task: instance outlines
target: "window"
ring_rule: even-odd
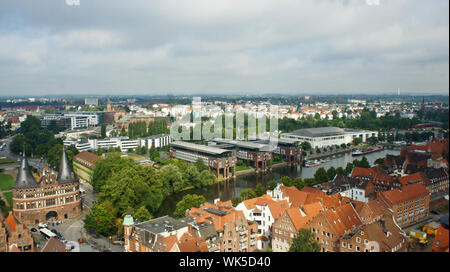
[[[348,248],[351,249],[352,249],[352,244],[348,244]]]
[[[356,240],[357,243],[360,243],[361,241],[360,237],[357,237]]]
[[[356,251],[360,252],[358,251],[360,251],[360,247],[358,246],[356,246]]]
[[[346,248],[346,242],[343,242],[342,245],[343,248]]]

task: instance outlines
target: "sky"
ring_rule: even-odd
[[[109,95],[118,94],[149,95],[172,94],[255,94],[274,93],[298,95],[309,94],[396,94],[399,87],[402,94],[449,94],[449,0],[443,0],[226,0],[38,0],[0,0],[0,95],[51,95],[72,94]]]

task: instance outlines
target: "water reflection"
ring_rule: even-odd
[[[235,196],[239,196],[242,191],[248,188],[255,188],[257,184],[261,184],[265,186],[272,180],[278,181],[281,177],[287,175],[293,178],[299,177],[304,178],[309,178],[313,177],[318,168],[323,167],[327,169],[333,166],[336,168],[341,167],[345,168],[347,164],[355,159],[361,160],[363,156],[353,157],[350,152],[331,159],[332,160],[315,167],[307,168],[298,166],[274,168],[272,172],[255,174],[238,177],[234,180],[227,181],[204,188],[187,190],[177,194],[172,195],[165,199],[156,215],[156,216],[160,216],[168,214],[171,215],[175,209],[178,202],[187,194],[192,194],[203,195],[208,202],[212,202],[214,199],[219,198],[223,201],[230,200]],[[372,153],[365,156],[371,165],[374,165],[374,161],[379,158],[384,158],[386,154],[397,155],[401,152],[397,150],[383,150],[381,151]]]

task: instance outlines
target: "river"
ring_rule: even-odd
[[[165,199],[157,213],[156,216],[171,215],[174,211],[178,202],[187,194],[192,194],[203,195],[208,202],[213,202],[214,199],[219,198],[223,201],[231,200],[234,196],[239,196],[242,191],[248,188],[255,188],[257,184],[267,185],[272,180],[278,181],[281,177],[287,175],[294,179],[298,177],[305,178],[312,178],[319,167],[325,168],[326,170],[331,167],[337,168],[341,167],[345,168],[348,162],[351,162],[355,159],[361,160],[363,156],[354,157],[348,152],[318,166],[309,168],[297,166],[290,167],[286,166],[272,169],[272,172],[255,174],[251,174],[244,176],[240,176],[233,180],[226,181],[210,186],[198,189],[191,189],[170,196]],[[398,150],[385,150],[376,152],[365,155],[371,166],[373,166],[376,159],[383,158],[388,154],[393,155],[397,155],[401,152]]]

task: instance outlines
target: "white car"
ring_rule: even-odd
[[[49,226],[47,224],[43,223],[39,223],[38,226],[38,228],[46,228]]]

